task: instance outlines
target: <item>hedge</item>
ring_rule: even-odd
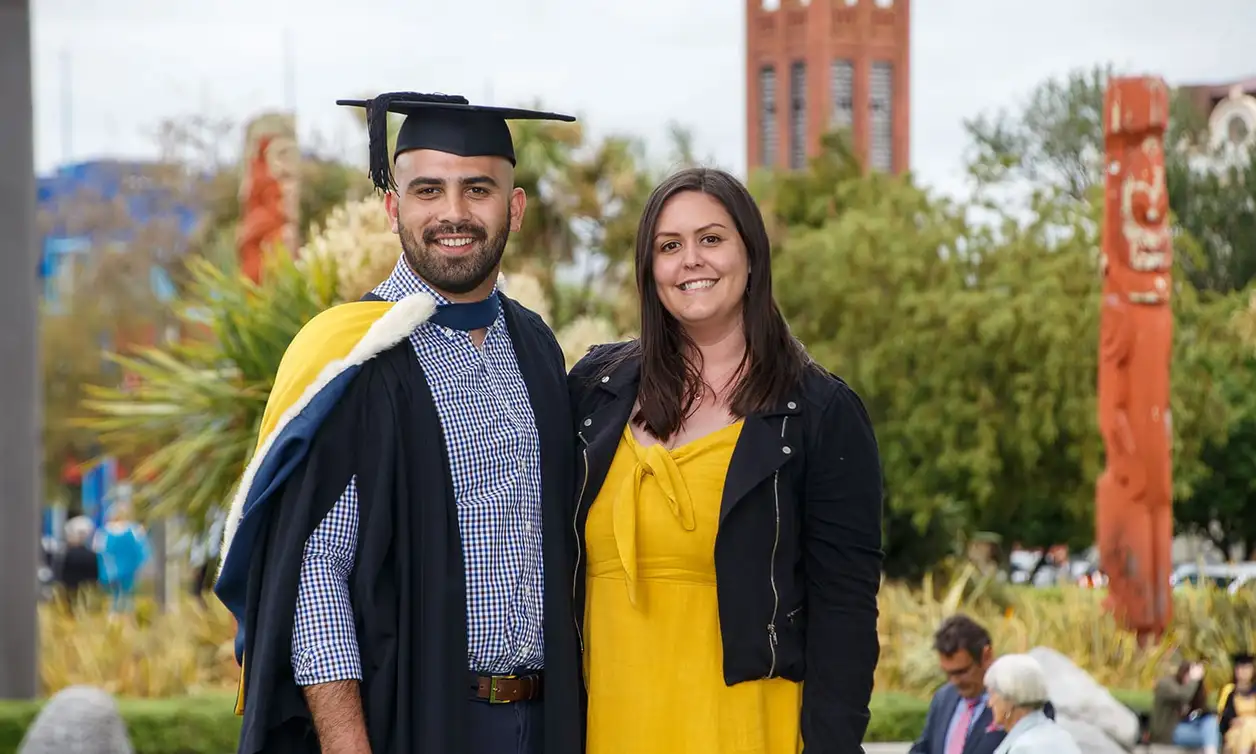
[[[233,713],[234,695],[208,695],[202,696],[165,699],[121,699],[119,704],[137,754],[231,754],[235,750],[241,721]],[[915,739],[923,727],[929,701],[893,692],[875,694],[871,704],[871,720],[865,739],[867,743],[911,741]],[[27,729],[38,713],[41,702],[8,702],[0,702],[0,751],[16,751]],[[1148,692],[1117,692],[1113,695],[1132,709],[1144,711],[1150,710],[1151,698]]]

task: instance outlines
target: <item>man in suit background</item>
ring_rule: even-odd
[[[995,658],[990,635],[984,627],[965,615],[955,615],[946,619],[935,632],[934,645],[940,667],[949,681],[936,692],[931,702],[921,736],[911,748],[910,754],[992,754],[1006,735],[1005,731],[994,729],[984,682],[986,672]]]

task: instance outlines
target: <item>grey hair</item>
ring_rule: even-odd
[[[75,544],[83,542],[91,538],[95,530],[95,526],[92,520],[86,516],[77,516],[67,521],[64,528],[67,540]]]
[[[984,681],[988,691],[1001,697],[1014,707],[1034,710],[1042,708],[1049,700],[1048,688],[1045,674],[1040,664],[1029,654],[1010,654],[1002,656],[993,662],[985,674]]]

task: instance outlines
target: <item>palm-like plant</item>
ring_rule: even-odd
[[[91,387],[82,405],[88,414],[76,422],[96,434],[106,452],[135,462],[135,500],[142,513],[153,516],[183,515],[193,528],[229,500],[254,447],[258,426],[282,355],[295,334],[311,318],[338,300],[335,260],[321,255],[298,262],[280,251],[267,260],[262,287],[239,275],[223,271],[204,259],[192,258],[188,263],[189,288],[176,309],[182,337],[179,342],[142,350],[132,357],[110,356],[113,361],[139,378],[139,388]]]

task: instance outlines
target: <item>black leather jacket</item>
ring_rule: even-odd
[[[850,754],[859,750],[868,722],[874,670],[879,656],[877,596],[881,577],[882,480],[878,448],[869,418],[859,397],[841,380],[815,367],[788,398],[773,410],[747,416],[732,458],[723,494],[714,556],[726,684],[776,677],[804,682],[801,727],[808,754]],[[640,365],[634,358],[613,367],[626,343],[593,348],[573,369],[568,379],[579,440],[574,528],[580,539],[573,588],[577,626],[581,629],[585,591],[583,536],[588,510],[603,483],[637,397]]]

